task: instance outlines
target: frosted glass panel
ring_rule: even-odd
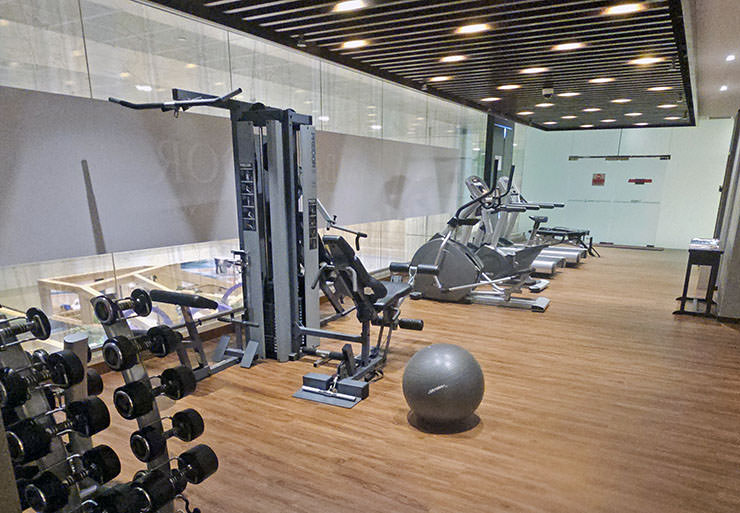
[[[382,82],[378,79],[334,65],[321,62],[321,114],[316,125],[318,129],[354,135],[359,135],[379,138],[383,138],[382,86]]]
[[[231,89],[228,61],[227,31],[203,23],[126,0],[81,0],[81,4],[90,69],[93,98],[116,96],[136,101],[150,101],[171,99],[170,89],[174,87],[212,93],[224,93]]]
[[[425,144],[427,137],[427,102],[426,97],[408,89],[388,83],[383,83],[383,94],[382,98],[383,112],[383,138],[406,142]]]
[[[428,97],[428,114],[429,140],[426,142],[434,146],[439,146],[451,148],[456,148],[460,147],[460,134],[462,107],[458,105],[431,97]]]
[[[90,91],[77,0],[7,0],[0,3],[0,85],[79,96],[90,96]]]

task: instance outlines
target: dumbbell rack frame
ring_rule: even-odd
[[[122,336],[133,339],[134,335],[128,323],[128,319],[119,315],[115,322],[103,326],[105,333],[108,338],[112,338],[118,336]],[[156,427],[164,432],[162,420],[158,407],[157,402],[155,397],[152,409],[149,413],[136,418],[138,429],[148,426]],[[151,388],[151,383],[146,369],[140,359],[135,366],[121,372],[126,384],[138,381],[145,381]],[[147,470],[151,470],[157,468],[167,472],[171,469],[169,452],[166,447],[162,454],[158,457],[147,463]],[[174,513],[174,502],[172,501],[167,504],[158,510],[158,513]]]
[[[41,470],[49,469],[62,478],[66,476],[68,466],[62,463],[70,454],[81,454],[93,447],[90,439],[73,432],[69,436],[70,443],[65,445],[60,437],[52,437],[51,452],[46,456],[30,464],[39,466]],[[84,377],[82,382],[63,391],[65,404],[87,398],[87,376],[88,336],[84,333],[74,333],[64,338],[64,349],[72,350],[79,358],[83,365]],[[0,348],[0,367],[21,368],[31,364],[31,360],[23,347],[23,343],[33,341],[33,338],[22,338],[20,344],[14,344],[19,338],[14,337],[4,341],[11,347]],[[36,389],[31,392],[29,400],[21,406],[15,409],[20,419],[42,415],[52,409],[54,405],[50,405],[42,389]],[[0,479],[7,479],[11,483],[3,483],[0,489],[10,489],[12,493],[3,502],[10,510],[21,511],[12,464],[10,469],[1,468]],[[78,509],[80,502],[80,491],[97,486],[91,479],[85,479],[77,486],[71,487],[69,502],[59,513],[67,513]],[[48,426],[53,422],[53,416],[40,416],[37,421]],[[8,454],[7,441],[3,431],[2,435],[3,450]],[[0,319],[0,328],[11,320],[9,319]],[[3,425],[4,431],[8,427]]]

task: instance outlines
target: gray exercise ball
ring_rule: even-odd
[[[412,356],[405,369],[403,377],[403,393],[412,412],[422,421],[435,424],[447,424],[461,421],[471,416],[482,400],[484,392],[484,377],[480,366],[471,353],[461,347],[450,344],[435,344],[422,349]]]

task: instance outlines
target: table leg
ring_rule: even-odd
[[[712,265],[711,268],[709,280],[707,288],[706,299],[706,304],[705,315],[707,316],[711,315],[711,311],[713,303],[713,296],[716,284],[719,267],[718,262],[716,265]]]
[[[679,311],[682,312],[685,310],[685,306],[689,284],[692,264],[690,259],[687,264],[687,267],[685,276],[685,280],[683,290],[681,297],[681,301]]]

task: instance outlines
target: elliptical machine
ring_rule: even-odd
[[[422,245],[415,253],[410,263],[410,269],[417,269],[429,266],[437,269],[435,274],[415,273],[412,281],[414,290],[424,298],[442,301],[484,304],[527,309],[543,313],[549,305],[550,299],[540,296],[533,298],[515,296],[530,282],[531,264],[541,248],[531,247],[511,255],[505,255],[490,248],[480,251],[467,246],[470,229],[482,220],[473,216],[482,206],[493,211],[526,211],[524,207],[503,205],[502,200],[509,191],[503,193],[491,188],[486,194],[479,196],[460,206],[448,223],[446,229]],[[490,287],[491,291],[475,291],[480,287]],[[513,177],[514,169],[513,165],[509,177]]]
[[[580,237],[579,243],[564,245],[558,245],[572,240],[569,235],[588,234],[588,230],[572,230],[565,228],[547,228],[541,225],[548,222],[548,218],[544,216],[529,216],[534,222],[527,244],[531,244],[533,240],[541,244],[547,244],[547,248],[542,251],[541,258],[565,258],[567,265],[578,265],[589,254],[593,254]],[[565,208],[565,203],[530,203],[523,196],[515,184],[511,184],[507,177],[499,177],[496,187],[500,190],[511,190],[505,201],[509,204],[524,206],[528,208],[535,206],[542,209]],[[522,246],[510,241],[511,234],[516,224],[518,213],[512,213],[507,218],[498,243],[505,247],[516,249]],[[566,237],[556,237],[551,234],[558,231],[566,231]]]
[[[488,272],[496,272],[507,265],[506,258],[514,257],[517,265],[533,269],[535,273],[551,276],[567,264],[563,256],[543,256],[542,252],[547,248],[546,244],[535,241],[538,220],[545,219],[539,216],[531,218],[535,221],[535,227],[527,244],[514,247],[503,245],[503,231],[509,224],[511,218],[526,210],[538,210],[545,207],[535,204],[512,202],[509,195],[514,191],[513,186],[507,195],[506,188],[500,189],[502,206],[491,208],[490,200],[480,206],[481,221],[472,229],[472,233],[466,234],[467,238],[464,242],[474,249],[483,262]],[[473,198],[487,195],[490,189],[478,176],[470,176],[464,181]],[[549,281],[530,279],[527,285],[532,292],[539,292],[548,286]]]

